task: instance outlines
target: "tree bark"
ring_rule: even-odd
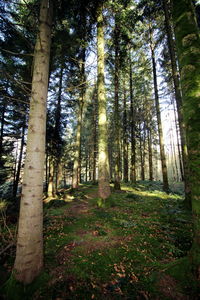
[[[192,262],[192,266],[197,279],[200,280],[200,170],[199,166],[200,162],[200,118],[199,120],[200,112],[200,85],[199,80],[200,66],[199,62],[200,48],[200,34],[195,15],[192,1],[188,0],[172,0],[173,8],[173,19],[177,50],[180,69],[180,74],[183,102],[183,113],[186,130],[188,153],[189,179],[189,186],[191,195],[194,227],[194,236],[192,248],[190,254]]]
[[[109,175],[109,161],[108,157],[107,134],[107,127],[106,104],[105,86],[104,77],[104,42],[103,19],[103,7],[102,3],[100,3],[97,10],[97,56],[98,64],[97,69],[98,79],[97,84],[98,106],[98,126],[99,132],[98,149],[99,153],[98,170],[98,187],[99,197],[103,199],[108,198],[110,194]]]
[[[16,256],[13,275],[19,281],[29,285],[39,274],[43,266],[43,204],[42,200],[43,194],[43,181],[44,171],[45,149],[46,114],[46,104],[48,84],[50,49],[51,37],[52,13],[52,3],[48,0],[42,0],[40,10],[40,24],[35,49],[31,99],[30,106],[30,110],[28,130],[26,158],[24,172],[19,221],[18,230],[17,245]]]

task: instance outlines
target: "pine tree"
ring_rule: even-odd
[[[47,0],[41,0],[40,17],[40,24],[35,49],[31,99],[27,143],[26,159],[24,171],[22,194],[20,206],[20,212],[18,232],[16,256],[13,275],[17,280],[27,284],[33,281],[33,280],[40,272],[43,266],[43,205],[42,201],[43,191],[44,162],[45,156],[45,137],[46,115],[46,103],[48,86],[49,68],[51,34],[52,14],[52,2]]]
[[[100,198],[105,199],[110,195],[109,174],[108,146],[107,143],[107,126],[106,105],[106,101],[104,77],[104,34],[103,27],[104,29],[103,22],[103,5],[100,1],[97,11],[97,46],[98,68],[97,94],[98,100],[98,130],[99,134],[98,147],[99,156],[98,161],[98,173],[99,195]]]

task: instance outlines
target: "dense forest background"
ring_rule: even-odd
[[[95,204],[102,213],[116,205],[121,201],[125,206],[131,198],[133,202],[146,195],[134,195],[137,191],[158,189],[163,198],[175,214],[182,214],[185,240],[180,242],[182,255],[176,253],[174,258],[187,257],[187,263],[183,265],[191,270],[190,277],[193,283],[191,290],[181,295],[176,293],[165,296],[171,299],[197,299],[200,274],[200,240],[199,236],[200,224],[200,181],[199,155],[200,143],[199,58],[200,48],[199,21],[200,1],[182,0],[157,0],[153,1],[139,0],[98,1],[52,0],[9,1],[3,0],[0,4],[0,46],[1,50],[0,93],[0,198],[2,246],[0,250],[3,264],[11,257],[6,277],[8,284],[3,286],[5,295],[6,285],[11,289],[19,282],[30,285],[39,275],[44,266],[43,229],[43,214],[45,222],[45,210],[43,202],[52,210],[53,203],[60,208],[58,203],[82,197],[95,199]],[[134,291],[136,299],[166,299],[153,297],[150,292],[142,292],[140,287]],[[131,299],[131,291],[127,288],[125,297],[118,282],[121,292],[116,290],[113,299]],[[116,265],[119,274],[125,274],[123,265]],[[65,294],[62,299],[79,299],[72,295]],[[92,299],[96,297],[95,292],[81,299]],[[144,204],[142,218],[147,216],[145,212],[149,204]],[[156,212],[158,204],[152,202],[152,207]],[[130,197],[123,199],[125,190]],[[130,224],[130,216],[127,215],[128,229]],[[173,232],[181,225],[174,224]],[[166,221],[170,223],[170,210]],[[132,282],[137,285],[136,277]],[[81,213],[78,207],[77,214]]]

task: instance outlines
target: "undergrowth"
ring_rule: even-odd
[[[136,185],[123,185],[121,192],[112,192],[111,196],[105,201],[104,205],[100,205],[96,185],[83,185],[78,190],[70,191],[62,191],[58,199],[52,200],[45,204],[44,229],[45,255],[45,269],[39,280],[28,288],[19,290],[20,299],[109,299],[191,299],[195,298],[198,293],[197,288],[190,273],[188,273],[188,262],[186,256],[191,246],[192,233],[191,214],[182,208],[183,197],[179,194],[172,193],[168,195],[162,191],[160,183],[140,182]],[[13,288],[9,282],[2,287],[2,294]],[[165,291],[173,288],[173,294]],[[186,270],[188,275],[184,277]]]

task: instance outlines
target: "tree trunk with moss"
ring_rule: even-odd
[[[194,272],[198,280],[200,280],[200,166],[200,90],[200,64],[199,60],[200,56],[200,34],[196,19],[192,1],[188,0],[172,0],[173,8],[173,19],[176,41],[180,70],[180,74],[183,102],[183,115],[186,128],[186,133],[188,152],[189,182],[192,204],[194,228],[194,236],[192,248],[190,252]]]
[[[108,157],[107,134],[107,127],[106,104],[105,86],[104,79],[104,41],[103,18],[103,7],[102,3],[100,3],[97,10],[97,57],[98,61],[97,72],[98,77],[97,86],[98,108],[98,132],[99,136],[98,145],[99,156],[98,167],[98,187],[99,197],[103,199],[108,198],[110,194],[109,175],[109,161]]]
[[[42,0],[40,11],[40,24],[35,49],[31,99],[27,143],[27,149],[23,181],[18,231],[16,257],[14,267],[13,276],[19,281],[29,285],[39,274],[43,266],[43,204],[42,200],[43,196],[43,183],[44,171],[45,149],[46,115],[46,105],[48,85],[51,34],[52,14],[52,2],[47,0]]]
[[[151,52],[152,63],[153,71],[154,90],[155,98],[155,103],[157,119],[158,129],[159,140],[160,150],[161,164],[162,168],[163,184],[163,190],[168,193],[169,192],[169,188],[168,177],[166,159],[164,145],[163,134],[161,118],[160,108],[158,91],[157,76],[156,64],[155,55],[155,51],[154,47],[155,47],[153,42],[151,25],[149,25],[150,46]]]

